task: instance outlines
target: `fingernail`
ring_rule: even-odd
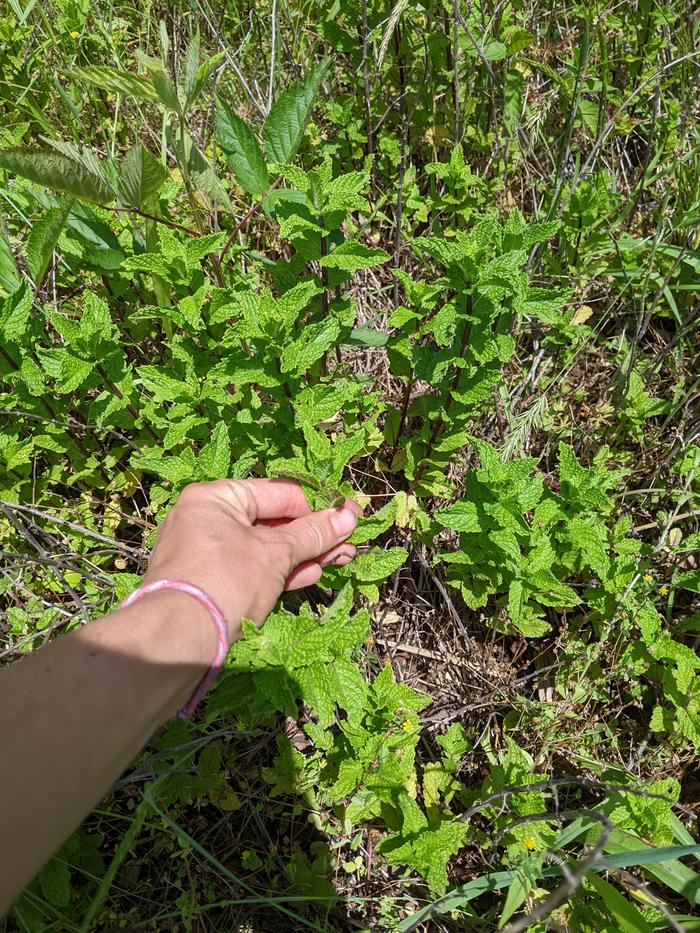
[[[354,530],[357,524],[357,516],[351,510],[346,507],[342,507],[331,514],[331,524],[336,534],[341,537],[345,537],[351,534]]]

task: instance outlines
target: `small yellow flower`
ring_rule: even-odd
[[[75,40],[79,38],[81,34],[77,31],[71,31],[70,33],[70,37]]]
[[[659,592],[661,596],[667,596],[669,592],[669,588],[666,586],[661,586]]]
[[[536,841],[534,837],[528,836],[524,838],[523,842],[525,846],[528,850],[532,850],[536,848]]]
[[[406,720],[402,725],[403,730],[407,732],[412,731],[415,727],[416,724],[410,721],[410,720]]]
[[[645,573],[643,579],[647,582],[653,582],[653,578],[651,574],[647,573]]]
[[[240,731],[244,731],[246,727],[246,723],[245,722],[242,718],[238,718],[236,721],[235,725],[237,730]]]

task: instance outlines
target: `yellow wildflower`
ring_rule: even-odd
[[[79,38],[80,37],[80,33],[79,32],[74,30],[70,32],[70,37],[75,40]]]
[[[410,720],[406,720],[402,725],[403,730],[408,732],[413,730],[414,729],[416,724],[410,721]]]
[[[523,842],[525,846],[528,850],[532,850],[536,848],[536,842],[535,838],[531,836],[528,836],[524,838]]]
[[[651,574],[647,573],[645,573],[643,577],[643,579],[647,582],[653,582],[653,578]]]
[[[667,596],[669,592],[669,588],[666,586],[661,586],[659,592],[661,596]]]

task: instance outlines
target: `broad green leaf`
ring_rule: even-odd
[[[424,877],[433,891],[444,893],[448,883],[446,865],[451,857],[463,846],[470,831],[464,822],[447,817],[442,819],[438,824],[423,829],[405,840],[400,836],[389,837],[379,843],[378,848],[384,855],[389,864],[409,865],[418,871]]]
[[[132,73],[105,66],[87,66],[89,67],[73,69],[73,75],[77,78],[82,79],[112,94],[118,93],[128,97],[132,97],[142,100],[156,100],[158,95],[151,81]]]
[[[217,97],[217,111],[216,116],[217,140],[227,157],[227,161],[239,184],[249,193],[258,196],[269,188],[269,178],[263,154],[253,133],[246,123],[221,99]]]
[[[35,222],[27,239],[26,251],[27,255],[27,266],[37,288],[41,286],[59,238],[66,225],[66,221],[71,209],[72,201],[68,201],[59,207],[53,208],[46,212],[40,219]]]
[[[268,159],[272,162],[281,163],[288,163],[292,162],[302,140],[311,116],[314,100],[329,64],[327,59],[310,71],[304,83],[296,83],[280,95],[273,105],[267,118],[262,134]]]
[[[223,245],[227,238],[227,234],[224,231],[219,233],[209,234],[187,240],[184,246],[186,264],[191,267],[213,252],[218,251]]]
[[[181,114],[182,108],[177,89],[170,77],[162,70],[155,70],[151,72],[151,78],[152,84],[161,103],[178,115]]]
[[[26,332],[28,328],[33,301],[31,292],[25,279],[18,289],[6,298],[0,307],[0,335],[2,335],[2,342],[19,342]]]
[[[198,465],[201,478],[205,480],[212,480],[226,478],[229,470],[231,453],[229,435],[225,422],[219,421],[214,428],[210,442],[201,449],[197,458]]]
[[[363,269],[367,269],[389,261],[391,256],[383,250],[369,247],[356,241],[350,240],[341,244],[326,256],[319,259],[319,264],[324,267],[350,273]]]
[[[114,200],[114,194],[103,179],[87,169],[84,165],[60,153],[22,148],[0,150],[0,168],[22,176],[39,185],[99,204],[106,204]]]
[[[473,533],[480,532],[482,528],[476,504],[467,500],[462,500],[446,509],[438,510],[435,514],[435,519],[441,526],[465,533]]]
[[[127,204],[142,208],[147,201],[157,194],[168,175],[167,168],[150,154],[142,145],[138,144],[126,155],[120,164],[117,183],[119,195]]]
[[[172,402],[178,399],[186,399],[191,400],[195,395],[193,387],[186,382],[173,378],[156,366],[144,365],[138,369],[139,376],[144,387],[153,394],[156,402]]]
[[[697,593],[700,593],[700,570],[693,570],[677,574],[673,580],[674,585],[678,586],[686,590]]]
[[[95,367],[95,361],[82,359],[69,350],[63,350],[60,361],[60,367],[56,383],[56,390],[61,393],[68,394],[74,391],[84,383]]]
[[[190,39],[185,56],[184,77],[184,89],[186,97],[189,100],[195,89],[197,82],[199,66],[201,42],[199,29],[198,27],[194,34]]]
[[[395,496],[380,509],[370,516],[360,518],[356,529],[348,540],[354,544],[361,544],[374,539],[384,532],[395,522],[398,506]]]
[[[384,550],[380,548],[375,548],[368,553],[359,555],[352,564],[348,566],[349,575],[361,583],[370,582],[380,582],[388,578],[390,574],[396,571],[406,560],[409,554],[403,547],[395,547],[388,550]]]
[[[20,284],[20,276],[9,243],[0,225],[0,286],[5,292],[10,293],[14,291]]]
[[[328,317],[324,321],[306,326],[301,335],[284,349],[281,356],[281,368],[283,373],[291,372],[295,375],[301,375],[305,372],[327,352],[336,342],[340,329],[338,322],[333,317]]]
[[[173,280],[173,272],[164,256],[158,253],[143,253],[128,257],[121,262],[120,267],[120,271],[129,272],[148,272],[154,274],[167,281]]]
[[[372,328],[365,326],[359,326],[352,329],[349,335],[341,340],[342,344],[350,346],[379,347],[385,346],[389,339],[388,335]]]

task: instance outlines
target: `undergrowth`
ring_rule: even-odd
[[[0,228],[2,656],[5,663],[111,608],[137,585],[158,525],[185,484],[224,477],[281,476],[297,479],[315,508],[349,495],[365,506],[352,565],[327,569],[318,587],[284,599],[260,630],[248,624],[196,720],[169,724],[26,891],[5,923],[6,930],[473,930],[697,930],[700,887],[695,803],[700,735],[699,620],[700,415],[698,373],[698,124],[697,17],[673,0],[616,6],[352,1],[340,4],[118,4],[85,0],[10,1],[1,18]]]

